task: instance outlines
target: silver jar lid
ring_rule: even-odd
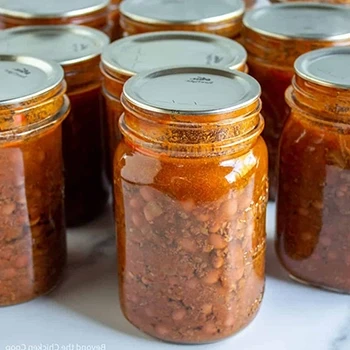
[[[0,0],[0,14],[17,18],[53,18],[70,17],[81,16],[95,12],[107,7],[109,3],[109,0]]]
[[[62,82],[64,75],[63,69],[57,63],[50,61],[45,61],[40,59],[27,56],[20,56],[0,55],[0,105],[6,105],[16,103],[20,103],[41,95],[53,89]]]
[[[244,26],[257,33],[270,37],[281,39],[322,40],[329,41],[350,38],[350,8],[334,5],[310,3],[286,3],[284,4],[277,4],[267,7],[260,8],[250,11],[244,16],[243,21]]]
[[[308,81],[315,83],[319,85],[343,89],[350,89],[350,47],[336,47],[334,48],[329,48],[312,51],[301,56],[295,61],[295,70],[297,75]]]
[[[174,67],[142,73],[129,79],[124,86],[124,94],[125,98],[135,105],[146,110],[160,113],[164,113],[188,115],[210,115],[227,113],[244,107],[252,103],[260,97],[260,86],[256,80],[247,74],[235,71],[214,68],[205,66],[199,67],[191,67]]]
[[[102,55],[102,64],[110,71],[129,76],[152,69],[159,69],[166,66],[197,65],[219,66],[229,69],[236,69],[242,67],[245,63],[247,58],[247,54],[243,46],[232,40],[215,35],[194,32],[176,31],[168,31],[164,32],[148,33],[127,37],[117,41],[108,46],[104,51]]]
[[[213,23],[223,21],[237,17],[243,14],[245,6],[243,0],[155,0],[124,0],[120,6],[120,12],[125,16],[142,23],[161,24],[194,24]]]
[[[63,65],[67,65],[77,63],[91,59],[100,55],[103,49],[109,42],[108,36],[101,32],[95,29],[83,26],[71,25],[64,25],[60,26],[30,26],[18,27],[1,31],[0,34],[0,52],[8,54],[18,55],[25,54],[42,57],[46,59],[51,59]]]

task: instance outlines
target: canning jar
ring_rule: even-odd
[[[61,125],[69,110],[69,102],[64,94],[65,88],[62,68],[56,64],[25,56],[12,56],[0,55],[0,223],[0,307],[21,303],[47,293],[53,289],[61,279],[66,261],[66,242],[63,205],[63,171]]]
[[[117,226],[120,301],[125,317],[134,325],[146,333],[163,340],[178,343],[205,343],[221,339],[236,333],[250,322],[258,311],[264,292],[265,231],[265,215],[267,199],[267,151],[264,141],[260,136],[264,123],[260,113],[260,87],[254,79],[244,73],[202,66],[171,68],[144,73],[132,78],[125,84],[122,101],[125,111],[119,123],[123,138],[117,149],[114,165],[115,211]]]
[[[244,19],[243,43],[248,52],[248,64],[250,68],[250,74],[257,79],[262,87],[262,114],[266,123],[263,135],[268,147],[269,155],[269,169],[270,199],[275,199],[277,184],[277,158],[279,138],[289,110],[284,98],[284,92],[290,84],[293,74],[293,63],[302,54],[312,50],[332,46],[341,46],[350,45],[350,10],[339,6],[322,4],[311,4],[291,3],[289,4],[278,4],[248,12]]]
[[[243,0],[169,0],[124,0],[120,6],[120,24],[122,28],[124,36],[138,34],[148,32],[175,30],[205,32],[231,38],[235,38],[239,36],[242,26],[242,18],[245,6]]]
[[[282,263],[293,278],[320,287],[350,293],[350,242],[349,238],[350,212],[350,48],[333,48],[315,51],[301,56],[296,62],[296,75],[291,86],[286,93],[286,100],[292,110],[284,128],[281,139],[278,202],[277,209],[277,252]]]
[[[109,43],[109,39],[104,33],[88,27],[71,25],[61,26],[32,26],[9,29],[0,32],[0,51],[10,54],[24,53],[51,59],[63,66],[67,83],[67,93],[71,103],[71,112],[63,124],[63,151],[65,170],[65,200],[66,218],[68,226],[77,226],[93,219],[104,210],[108,197],[108,193],[104,173],[103,145],[101,137],[102,133],[102,111],[101,76],[99,68],[100,54],[103,48]]]
[[[104,31],[106,34],[111,35],[112,25],[109,21],[108,15],[109,11],[109,0],[44,0],[44,4],[42,0],[0,0],[0,29],[22,26],[35,25],[54,25],[73,24],[89,26]]]
[[[103,50],[101,68],[104,78],[103,89],[106,105],[106,123],[105,127],[107,144],[106,149],[108,149],[106,162],[108,175],[112,173],[112,167],[114,152],[117,144],[120,139],[120,134],[118,130],[118,120],[123,111],[120,99],[124,83],[135,74],[149,70],[171,65],[182,65],[186,64],[199,65],[221,66],[230,69],[236,69],[247,72],[246,60],[247,54],[244,48],[235,41],[215,35],[202,33],[169,31],[167,32],[147,33],[128,37],[113,43]]]

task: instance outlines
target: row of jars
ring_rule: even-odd
[[[348,7],[306,3],[275,5],[254,10],[249,12],[243,17],[244,11],[244,4],[238,0],[229,2],[225,1],[213,2],[208,0],[200,12],[198,8],[198,1],[182,2],[163,2],[159,0],[148,2],[140,2],[136,0],[125,0],[120,7],[121,14],[120,23],[125,36],[132,36],[136,34],[164,30],[186,30],[207,32],[234,39],[243,44],[248,53],[248,64],[250,74],[257,79],[262,87],[263,114],[266,124],[263,135],[268,147],[269,159],[270,199],[276,199],[277,183],[277,154],[278,144],[284,122],[288,113],[288,107],[284,100],[284,92],[290,83],[293,73],[293,64],[296,58],[307,51],[333,46],[344,46],[350,44],[350,35],[349,11]],[[126,75],[126,79],[143,70],[131,67]],[[116,75],[118,80],[120,65],[116,64],[114,71],[110,76]],[[155,68],[160,65],[156,63],[150,66]],[[183,12],[188,16],[183,20]],[[173,62],[168,59],[163,62]],[[125,82],[124,75],[121,80]]]
[[[103,30],[114,38],[122,34],[126,36],[144,32],[152,32],[162,30],[180,30],[203,31],[244,41],[244,45],[249,53],[250,73],[259,81],[263,88],[264,115],[267,126],[263,134],[268,145],[270,160],[269,168],[270,188],[270,198],[275,199],[277,186],[276,173],[277,146],[287,108],[285,103],[278,103],[271,109],[272,101],[278,94],[278,101],[283,101],[283,92],[289,84],[292,74],[292,64],[299,55],[312,49],[329,46],[347,45],[349,40],[346,35],[349,29],[346,24],[348,11],[344,9],[345,15],[341,15],[341,8],[336,9],[329,7],[326,11],[324,5],[306,6],[301,10],[302,5],[291,5],[288,9],[288,18],[284,17],[284,7],[273,6],[270,10],[265,8],[245,18],[243,39],[241,35],[244,4],[241,0],[221,0],[214,3],[208,0],[204,3],[196,0],[174,1],[155,0],[151,1],[129,0],[123,1],[119,9],[119,0],[110,4],[108,0],[81,0],[77,2],[53,2],[43,8],[39,2],[17,0],[10,3],[8,1],[0,2],[0,27],[5,28],[27,24],[50,24],[75,23],[82,24]],[[96,175],[92,183],[100,182],[100,196],[105,198],[99,200],[99,207],[103,207],[106,200],[101,180]],[[294,24],[291,15],[294,10],[297,14],[302,10],[304,18],[299,17],[299,25]],[[75,203],[80,203],[83,199],[83,194],[76,193],[76,199]],[[99,209],[89,211],[86,216],[93,218]],[[312,21],[309,29],[304,30],[302,26]],[[270,76],[274,76],[274,81],[280,84],[270,84]],[[119,30],[119,10],[121,14],[120,23],[123,33]],[[77,222],[84,222],[87,218],[83,218]],[[87,209],[82,209],[82,217]],[[109,18],[106,14],[114,12]],[[299,36],[300,29],[305,31]],[[330,28],[329,34],[324,28]],[[284,31],[278,32],[285,25]],[[322,16],[327,17],[323,21]],[[323,28],[317,28],[317,24]],[[116,32],[112,36],[111,31]]]
[[[86,0],[64,1],[47,0],[44,7],[41,0],[16,0],[10,1],[0,0],[0,29],[24,25],[52,25],[73,24],[84,25],[104,31],[113,40],[123,36],[155,31],[178,30],[206,32],[232,38],[238,37],[242,27],[242,18],[245,8],[260,7],[270,3],[265,0],[245,0],[218,0],[214,2],[210,0],[178,0],[174,1],[162,0],[151,0],[147,1],[139,0]],[[324,2],[343,4],[349,4],[350,0],[330,0]]]
[[[95,86],[95,95],[99,94],[100,84],[100,73],[96,63],[103,47],[107,43],[107,39],[90,34],[90,39],[86,38],[87,34],[80,33],[83,39],[78,36],[78,45],[72,42],[77,35],[67,35],[69,45],[75,45],[76,54],[72,63],[69,59],[66,63],[62,54],[57,53],[66,39],[61,30],[56,36],[57,41],[52,41],[50,37],[41,34],[39,29],[35,34],[20,32],[19,37],[26,36],[22,43],[13,42],[9,52],[15,46],[14,53],[42,54],[44,58],[51,58],[64,65],[68,83],[68,91],[71,100],[74,99],[73,108],[71,115],[75,115],[76,124],[73,129],[64,133],[71,138],[71,146],[65,149],[66,181],[65,201],[67,222],[70,227],[82,224],[94,218],[102,212],[108,199],[107,187],[103,176],[101,140],[96,132],[92,137],[91,132],[100,128],[97,124],[101,118],[96,117],[94,121],[89,123],[86,117],[83,122],[79,114],[83,115],[89,108],[96,111],[101,105],[100,101],[92,106],[96,98],[82,95],[81,91],[82,84],[86,84],[87,94],[91,93],[91,87]],[[59,25],[70,23],[83,25],[104,31],[112,40],[122,35],[119,28],[119,1],[97,0],[62,1],[50,0],[46,1],[43,7],[41,0],[24,1],[20,0],[0,1],[0,29],[22,26]],[[172,21],[167,22],[164,28],[173,29],[189,29],[199,31],[207,31],[231,37],[235,36],[240,32],[244,5],[241,0],[221,0],[214,6],[190,0],[173,2],[166,1],[142,2],[142,6],[147,5],[143,10],[146,14],[158,7],[160,16],[165,16],[169,13],[175,14],[173,25],[186,13],[189,26],[172,26]],[[124,35],[131,35],[134,31],[123,25],[128,17],[127,13],[137,10],[140,1],[129,0],[123,3],[121,20],[124,31]],[[113,155],[115,141],[111,135],[114,131],[113,127],[107,132],[112,151],[107,150],[108,154]],[[85,41],[92,41],[94,59],[89,58],[89,49],[85,50]],[[68,52],[68,57],[72,56],[73,47],[63,46]],[[33,43],[26,41],[28,37],[35,39]],[[93,194],[86,189],[94,187]],[[199,10],[205,4],[206,11]],[[107,171],[108,176],[111,180],[111,171]],[[90,100],[90,104],[84,104],[86,99]],[[210,26],[203,25],[209,20]],[[109,160],[106,167],[111,168]],[[83,104],[85,111],[79,107]],[[82,79],[82,83],[75,81]],[[120,92],[116,93],[119,99]],[[51,44],[58,45],[53,48]],[[93,201],[88,200],[93,197]]]
[[[267,197],[267,157],[265,144],[260,136],[265,122],[259,113],[261,108],[259,83],[243,72],[249,71],[262,85],[263,115],[266,121],[265,138],[269,147],[272,180],[277,160],[276,149],[287,115],[280,151],[277,250],[281,261],[291,275],[302,281],[350,293],[348,246],[346,230],[349,201],[348,188],[347,139],[349,107],[349,52],[345,49],[315,52],[299,59],[296,64],[296,75],[284,101],[284,91],[291,82],[294,61],[302,53],[323,47],[350,45],[349,10],[339,6],[301,4],[297,5],[275,5],[246,13],[241,41],[249,53],[240,45],[229,39],[213,35],[179,31],[153,33],[130,36],[106,47],[109,38],[97,30],[75,26],[32,26],[5,30],[0,33],[0,70],[2,85],[0,108],[1,167],[0,230],[0,306],[19,303],[50,291],[61,278],[66,254],[64,211],[69,225],[79,224],[102,210],[107,199],[102,173],[101,120],[108,152],[107,163],[114,168],[115,211],[118,230],[118,244],[120,295],[124,314],[137,327],[154,336],[169,341],[195,343],[212,341],[233,334],[248,324],[258,310],[264,290],[265,216]],[[103,50],[101,65],[105,106],[101,103],[100,54]],[[66,183],[64,209],[62,168]],[[63,69],[46,58],[54,59]]]
[[[47,0],[44,7],[41,0],[16,0],[10,1],[0,0],[0,29],[23,25],[42,25],[75,24],[89,26],[103,31],[113,39],[126,35],[140,33],[147,31],[170,30],[190,30],[211,32],[230,37],[236,36],[241,27],[241,21],[245,6],[243,0],[219,0],[214,3],[210,0],[179,0],[175,1],[157,0],[148,1],[132,0],[125,0],[119,8],[120,0],[86,0],[64,1]]]

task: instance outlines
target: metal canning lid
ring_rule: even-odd
[[[193,32],[169,31],[167,32],[162,32],[142,34],[128,37],[117,41],[108,46],[104,51],[102,55],[102,63],[109,71],[130,76],[148,70],[169,66],[192,65],[200,65],[219,66],[230,69],[236,69],[245,64],[247,58],[247,54],[243,46],[232,40],[215,35]]]
[[[73,17],[80,16],[92,13],[108,7],[109,0],[0,0],[0,14],[17,18],[50,18]]]
[[[155,0],[124,0],[120,6],[120,13],[138,22],[156,24],[192,24],[213,23],[223,21],[237,17],[243,14],[245,6],[243,0]]]
[[[41,59],[27,56],[22,56],[0,55],[0,105],[9,105],[15,103],[20,103],[43,94],[57,87],[62,81],[64,77],[64,73],[62,67],[57,63],[50,61],[45,61]]]
[[[189,67],[174,67],[142,73],[135,76],[128,80],[124,86],[124,97],[133,104],[145,110],[161,113],[179,114],[188,115],[210,115],[227,113],[244,107],[252,103],[260,97],[260,86],[256,80],[247,74],[236,71],[214,68],[205,66],[197,67]]]
[[[53,60],[63,65],[67,65],[85,61],[100,55],[103,49],[109,42],[108,36],[101,32],[95,29],[83,26],[71,25],[64,25],[60,26],[27,26],[4,30],[0,32],[0,52],[15,55],[26,53],[25,54],[37,56]]]
[[[343,47],[341,48],[337,47],[335,48],[331,48],[312,51],[301,56],[295,61],[295,68],[296,74],[306,80],[319,85],[343,89],[350,89],[350,47]]]
[[[249,29],[265,36],[281,39],[318,40],[332,41],[330,40],[342,40],[350,37],[350,8],[343,6],[326,4],[308,3],[286,3],[282,4],[277,4],[267,7],[260,8],[250,11],[244,16],[243,21],[244,26]]]

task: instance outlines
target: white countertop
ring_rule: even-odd
[[[166,344],[143,335],[123,318],[118,302],[118,298],[114,234],[111,216],[107,212],[104,217],[85,227],[69,231],[69,264],[65,281],[50,295],[25,304],[0,309],[0,350],[121,350],[194,349],[194,346],[182,346]],[[276,258],[273,247],[274,215],[274,208],[271,204],[269,208],[268,232],[267,273],[266,290],[261,310],[255,320],[247,328],[237,335],[221,342],[197,347],[202,350],[247,350],[350,350],[350,297],[307,287],[292,282],[280,266]]]

